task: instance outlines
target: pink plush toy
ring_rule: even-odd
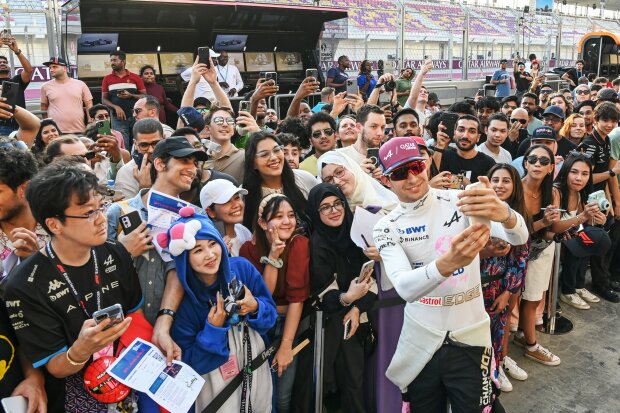
[[[159,233],[157,236],[156,241],[161,248],[167,248],[171,255],[176,256],[180,255],[183,251],[192,249],[196,244],[195,236],[201,227],[201,223],[197,220],[192,220],[185,223],[178,223],[171,227],[169,231],[170,235],[169,239],[167,233]],[[183,208],[179,211],[179,215],[184,218],[191,217],[195,212],[193,208],[189,206]]]

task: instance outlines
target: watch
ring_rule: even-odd
[[[615,177],[616,175],[616,173],[612,170],[607,171],[609,172],[610,177]]]
[[[176,316],[176,312],[170,309],[160,309],[157,314],[157,317],[164,315],[166,315],[170,316],[174,319]]]
[[[22,53],[21,49],[19,49],[13,53],[16,54],[14,55],[18,56]]]

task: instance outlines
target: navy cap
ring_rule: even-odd
[[[554,129],[548,126],[542,126],[535,129],[531,137],[531,140],[543,139],[546,140],[557,140],[556,134]]]
[[[193,147],[185,137],[170,137],[157,143],[153,153],[153,159],[157,158],[161,158],[167,155],[177,158],[185,158],[193,155],[198,161],[206,161],[208,157],[206,152]]]
[[[545,109],[544,114],[543,112],[543,117],[546,115],[553,115],[563,120],[565,119],[565,115],[564,112],[561,107],[560,107],[556,105],[551,105]]]
[[[177,112],[178,116],[182,121],[184,125],[192,128],[199,132],[203,130],[205,126],[205,121],[201,114],[193,107],[189,106],[185,106],[180,108]]]

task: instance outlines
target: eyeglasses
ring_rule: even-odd
[[[545,90],[541,90],[541,94],[550,94],[554,91],[551,89],[543,89]]]
[[[426,168],[425,162],[421,161],[415,161],[395,169],[389,174],[386,176],[392,181],[400,181],[405,180],[408,176],[410,172],[417,176],[423,172]]]
[[[99,214],[105,214],[107,210],[111,205],[113,203],[109,202],[105,202],[107,203],[104,203],[98,208],[94,210],[83,215],[73,216],[75,215],[64,215],[65,218],[84,219],[91,223],[95,221]]]
[[[143,111],[145,109],[139,108],[133,108],[132,110],[133,114],[137,115]]]
[[[527,121],[526,119],[522,119],[510,118],[510,122],[513,123],[518,122],[522,124],[523,125],[524,125],[528,122]]]
[[[266,150],[256,153],[256,157],[258,157],[262,159],[268,159],[272,154],[277,157],[277,156],[283,152],[283,147],[281,146],[275,146],[271,151],[267,150]]]
[[[217,116],[212,119],[212,122],[217,125],[222,125],[225,123],[227,123],[229,125],[235,125],[235,119],[231,117],[229,117],[225,118],[221,116]]]
[[[589,95],[590,93],[590,91],[589,90],[585,90],[581,89],[583,90],[575,90],[575,94],[582,95]]]
[[[591,110],[588,110],[584,111],[579,111],[579,114],[582,116],[589,116],[593,114],[593,111]]]
[[[204,114],[209,112],[209,109],[207,108],[196,108],[196,111],[200,113]]]
[[[340,200],[336,200],[333,204],[326,204],[321,206],[318,210],[322,215],[327,215],[331,213],[332,211],[339,212],[344,210],[344,202]]]
[[[96,115],[95,118],[97,120],[108,120],[110,119],[110,115],[108,114],[98,114],[100,115]]]
[[[542,121],[544,122],[542,123],[559,123],[563,122],[562,119],[559,118],[555,116],[545,116]]]
[[[333,136],[335,131],[331,128],[326,128],[326,129],[314,131],[311,135],[313,139],[319,139],[323,134],[328,137],[329,137]]]
[[[333,175],[329,176],[323,177],[323,182],[333,184],[334,182],[334,178],[339,179],[343,178],[347,170],[343,167],[339,167],[334,170],[334,171]]]
[[[550,164],[551,162],[550,158],[543,156],[537,157],[539,156],[533,155],[529,155],[526,159],[529,164],[533,165],[540,161],[540,166],[546,166]]]
[[[161,140],[155,140],[157,141],[148,142],[144,142],[136,143],[139,149],[143,150],[147,150],[150,148],[148,147],[155,148],[156,146]]]

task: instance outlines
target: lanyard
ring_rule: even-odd
[[[252,357],[252,352],[251,345],[247,323],[243,322],[243,344],[246,348],[246,358],[244,364],[242,375],[243,375],[241,396],[240,413],[252,413],[251,393],[252,389],[252,372],[251,365],[253,360]],[[248,406],[246,411],[246,398]],[[249,389],[249,398],[247,394]]]
[[[227,82],[227,79],[229,67],[227,64],[226,68],[226,75],[224,76],[222,76],[222,74],[219,67],[221,67],[218,65],[217,67],[218,73],[222,79],[223,82]]]
[[[54,252],[51,243],[46,243],[46,249],[47,253],[54,266],[64,279],[68,286],[74,298],[89,320],[92,317],[86,309],[86,304],[85,300],[78,292],[70,278],[64,266],[60,261]],[[100,281],[99,272],[99,268],[96,255],[94,248],[91,248],[92,257],[95,269],[94,278],[95,284],[99,287]],[[98,288],[96,295],[97,305],[97,310],[101,310],[101,290]]]

